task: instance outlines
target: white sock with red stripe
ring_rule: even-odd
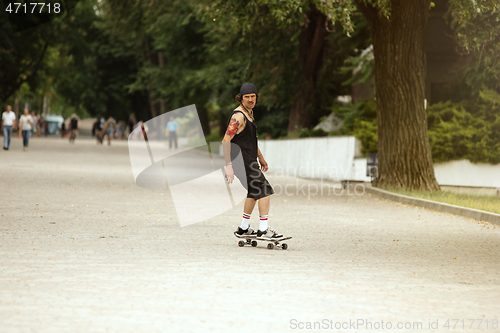
[[[268,215],[262,215],[264,216],[260,216],[260,224],[259,229],[260,231],[264,231],[267,230],[268,226]]]
[[[247,230],[249,227],[249,223],[250,217],[251,215],[244,213],[243,212],[242,224],[241,222],[240,228],[244,230]]]

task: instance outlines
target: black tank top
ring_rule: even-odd
[[[228,121],[228,126],[232,116],[236,113],[242,113],[244,117],[246,123],[244,129],[239,133],[234,136],[231,142],[239,146],[241,150],[243,158],[245,162],[256,161],[258,153],[257,142],[257,127],[255,123],[249,120],[243,112],[238,110],[234,110],[231,116]],[[234,150],[236,149],[231,149],[231,159],[234,160],[240,151]]]

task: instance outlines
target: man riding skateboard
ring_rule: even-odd
[[[242,221],[235,234],[242,235],[255,235],[256,237],[275,238],[284,237],[268,226],[268,217],[270,205],[270,197],[274,192],[271,186],[266,179],[263,173],[268,170],[268,165],[258,147],[257,136],[257,128],[253,114],[253,109],[258,101],[259,95],[255,86],[251,83],[245,83],[240,87],[240,92],[235,99],[240,104],[233,112],[228,122],[226,133],[222,141],[226,165],[225,169],[226,179],[232,184],[235,174],[248,191],[244,206],[244,211]],[[256,232],[250,228],[249,222],[251,214],[257,201],[260,215],[260,223],[259,228]],[[241,151],[242,159],[235,159]],[[239,149],[235,149],[235,146],[230,144],[235,144]]]

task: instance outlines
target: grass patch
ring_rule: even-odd
[[[454,205],[486,211],[494,213],[500,214],[500,196],[479,195],[467,194],[461,194],[445,191],[434,192],[420,191],[394,190],[389,190],[392,192],[412,197],[420,198]]]

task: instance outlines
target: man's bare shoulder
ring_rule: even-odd
[[[244,117],[242,113],[238,112],[232,115],[231,119],[235,119],[236,120],[240,123],[244,121]]]

